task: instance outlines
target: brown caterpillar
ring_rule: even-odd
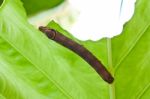
[[[84,59],[87,63],[91,65],[102,78],[104,80],[109,83],[112,83],[114,79],[111,75],[103,65],[91,52],[81,45],[67,37],[53,29],[51,29],[47,27],[40,26],[39,29],[41,31],[46,34],[47,37],[53,40],[67,48],[71,50],[77,54]]]

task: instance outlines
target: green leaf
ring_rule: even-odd
[[[4,0],[4,2],[0,9],[0,98],[5,99],[65,99],[69,98],[74,99],[148,99],[150,96],[150,89],[149,91],[150,81],[149,77],[150,75],[150,43],[149,45],[150,37],[150,30],[149,26],[150,20],[149,14],[150,8],[150,2],[147,0],[138,0],[136,4],[136,10],[132,20],[125,25],[123,33],[119,36],[109,39],[105,38],[99,41],[95,42],[89,41],[83,42],[76,39],[54,22],[50,22],[49,26],[61,32],[67,36],[73,39],[82,44],[86,47],[98,57],[107,67],[115,77],[115,82],[111,85],[109,85],[103,81],[95,71],[83,60],[78,56],[69,50],[54,42],[50,40],[43,34],[37,29],[28,23],[25,11],[20,0]]]

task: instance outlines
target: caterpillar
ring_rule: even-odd
[[[42,32],[50,39],[53,40],[58,43],[74,52],[87,62],[93,69],[95,69],[96,72],[101,76],[103,80],[111,84],[114,80],[114,78],[112,76],[100,61],[87,49],[83,46],[72,40],[61,33],[60,33],[57,31],[53,29],[51,29],[47,27],[40,26],[39,29]]]

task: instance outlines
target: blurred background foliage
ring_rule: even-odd
[[[65,1],[63,0],[20,0],[22,1],[28,15],[34,14],[39,12],[40,11],[46,10],[52,8],[53,8],[57,6],[63,2]]]
[[[3,0],[0,0],[0,6],[2,4]]]
[[[23,2],[23,6],[24,6],[28,15],[31,15],[39,12],[40,11],[41,11],[53,8],[57,6],[66,0],[19,0]],[[0,0],[0,6],[2,4],[4,0]]]

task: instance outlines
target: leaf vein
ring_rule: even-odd
[[[12,43],[9,42],[11,41],[6,40],[2,35],[1,38],[5,41],[11,46],[19,53],[21,54],[19,55],[21,55],[26,59],[27,59],[29,63],[30,63],[34,66],[36,67],[35,68],[39,71],[44,75],[45,75],[46,78],[48,78],[48,80],[52,82],[65,96],[69,98],[67,99],[73,99],[71,95],[67,92],[65,90],[62,86],[61,88],[61,85],[56,82],[58,81],[55,81],[50,75],[50,77],[44,72],[39,68],[36,66],[36,64],[35,64],[28,58],[20,51],[19,50],[19,49],[15,47]]]
[[[136,38],[136,39],[132,41],[131,46],[124,52],[122,57],[118,63],[117,64],[114,70],[114,76],[116,72],[120,66],[120,65],[123,61],[129,54],[133,49],[136,45],[137,43],[147,30],[150,26],[150,24],[149,24],[147,25],[146,25],[144,29],[140,32],[139,33]],[[126,54],[125,55],[125,53],[126,53]]]

